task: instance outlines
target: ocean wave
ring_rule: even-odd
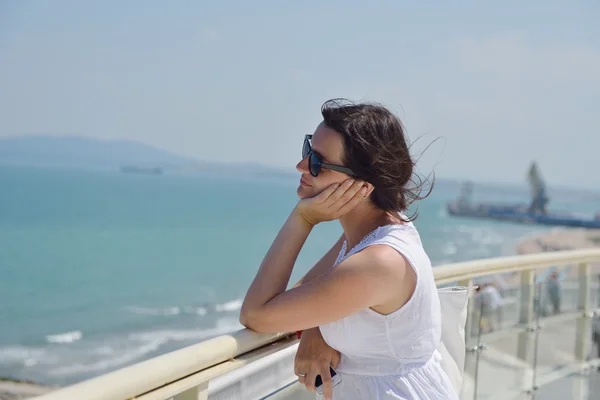
[[[172,316],[180,314],[180,308],[178,307],[151,308],[147,307],[133,306],[129,306],[125,308],[131,312],[135,314],[143,315],[162,316]]]
[[[63,333],[45,336],[48,343],[63,344],[67,344],[75,342],[79,340],[83,337],[82,332],[78,330],[74,331]]]
[[[71,362],[67,365],[57,366],[50,371],[50,375],[65,376],[70,376],[100,372],[117,368],[141,359],[150,354],[158,351],[169,342],[188,341],[198,341],[233,332],[242,327],[234,318],[223,318],[218,320],[215,327],[206,329],[188,330],[161,330],[130,333],[126,338],[126,342],[123,349],[116,350],[112,346],[106,345],[96,348],[91,352],[98,356],[105,356],[100,359],[88,363],[80,362],[75,363]]]
[[[0,365],[5,366],[11,366],[18,365],[26,367],[33,367],[41,363],[50,363],[56,361],[56,357],[49,355],[46,349],[20,346],[10,346],[8,347],[0,348]]]
[[[221,304],[219,304],[215,306],[215,310],[219,312],[231,312],[240,310],[243,302],[241,299],[237,299]]]
[[[71,346],[55,345],[75,341],[79,335],[76,331],[55,335],[48,335],[46,346],[18,346],[0,347],[0,367],[24,369],[27,373],[47,377],[53,376],[62,381],[66,380],[70,381],[85,378],[131,364],[168,351],[221,335],[231,333],[242,328],[237,318],[230,316],[222,316],[213,325],[203,328],[160,330],[149,330],[96,339],[79,340]]]
[[[155,340],[143,344],[143,345],[121,352],[119,356],[99,360],[95,362],[85,364],[83,363],[71,363],[68,365],[56,367],[48,371],[52,375],[76,375],[88,373],[98,372],[119,367],[132,362],[148,354],[158,350],[165,341]]]
[[[24,360],[33,359],[38,359],[44,356],[46,352],[45,349],[25,347],[23,346],[12,346],[8,347],[0,348],[0,364],[9,364],[17,362],[24,362]]]
[[[236,319],[230,318],[223,318],[218,320],[214,328],[191,330],[163,330],[132,333],[127,336],[129,349],[125,349],[118,352],[119,356],[115,357],[109,357],[90,363],[73,363],[60,367],[54,368],[50,373],[53,375],[76,375],[103,371],[116,368],[140,359],[149,354],[157,351],[163,346],[171,341],[183,341],[202,340],[236,331],[242,327],[240,323]],[[106,345],[100,348],[96,348],[96,354],[103,353],[107,355],[118,354],[111,347]]]
[[[454,235],[454,239],[461,236],[468,238],[467,242],[471,244],[492,245],[496,245],[504,243],[506,239],[506,237],[492,226],[473,226],[460,224],[462,225],[451,225],[443,227],[441,231]]]
[[[182,314],[204,316],[211,312],[221,312],[225,313],[230,312],[235,312],[240,310],[242,305],[242,299],[236,299],[222,303],[213,305],[195,306],[185,306],[181,307],[177,306],[167,307],[158,307],[156,308],[140,306],[131,306],[125,307],[126,310],[137,315],[160,316],[174,316]]]
[[[445,255],[453,255],[457,253],[458,252],[458,248],[456,244],[453,242],[451,241],[447,243],[442,247],[442,253]]]
[[[186,314],[190,314],[202,316],[206,315],[208,312],[206,308],[204,307],[185,307],[184,306],[183,311]]]
[[[112,347],[108,345],[103,345],[92,350],[92,354],[103,356],[115,354],[116,350]]]

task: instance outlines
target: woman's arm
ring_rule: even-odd
[[[265,304],[286,290],[294,264],[300,251],[312,229],[313,225],[307,222],[305,218],[294,209],[279,232],[264,259],[245,297],[240,314],[240,322],[244,325],[250,327],[250,322],[256,319],[256,314],[263,309]]]
[[[402,256],[395,250],[385,245],[373,245],[353,255],[329,271],[307,283],[277,295],[264,304],[253,309],[241,318],[242,324],[258,332],[287,332],[311,328],[340,319],[364,309],[387,303],[397,297],[403,292],[414,290],[411,286],[412,279],[409,275],[412,271]]]
[[[302,247],[315,224],[324,221],[336,219],[353,208],[363,199],[367,192],[362,182],[348,180],[343,185],[335,184],[330,186],[313,198],[302,199],[288,218],[275,239],[263,261],[247,293],[242,306],[240,316],[240,323],[254,330],[255,321],[260,319],[267,304],[277,296],[285,292],[289,281],[293,266]]]
[[[306,283],[316,278],[326,272],[330,270],[335,262],[340,252],[343,245],[344,239],[344,235],[342,234],[339,239],[321,259],[294,285],[294,288]]]

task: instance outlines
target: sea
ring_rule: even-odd
[[[233,173],[204,175],[168,174],[161,175],[125,174],[118,171],[53,169],[0,166],[0,377],[31,380],[44,384],[63,385],[80,381],[241,328],[238,317],[243,296],[277,232],[297,201],[298,176],[237,176]],[[433,265],[513,254],[518,239],[548,230],[543,227],[449,217],[445,210],[446,204],[459,196],[461,181],[438,180],[431,196],[410,208],[419,215],[415,222]],[[290,284],[295,283],[328,249],[342,232],[337,221],[317,225],[300,254]],[[590,214],[600,210],[600,196],[596,193],[565,189],[551,192],[553,207]],[[530,196],[526,186],[475,184],[474,200],[525,203]]]

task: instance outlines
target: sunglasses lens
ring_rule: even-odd
[[[306,158],[309,154],[311,150],[311,147],[309,142],[307,138],[306,140],[305,138],[302,150],[302,158]]]
[[[319,173],[321,168],[321,162],[319,158],[313,153],[311,153],[308,162],[309,160],[309,172],[310,172],[312,176],[316,177]]]

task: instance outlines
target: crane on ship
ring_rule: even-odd
[[[514,204],[482,203],[475,203],[470,200],[474,185],[470,182],[463,183],[458,199],[447,204],[446,209],[449,215],[459,217],[481,218],[531,224],[576,227],[594,229],[600,229],[600,213],[595,216],[582,217],[569,213],[560,213],[549,211],[547,207],[550,199],[547,193],[546,185],[542,177],[537,163],[533,161],[525,174],[531,191],[530,203]]]
[[[531,195],[532,197],[529,209],[529,213],[539,213],[547,215],[547,206],[550,198],[548,197],[545,183],[542,177],[537,163],[533,160],[527,173],[527,180],[529,183],[531,190]]]

